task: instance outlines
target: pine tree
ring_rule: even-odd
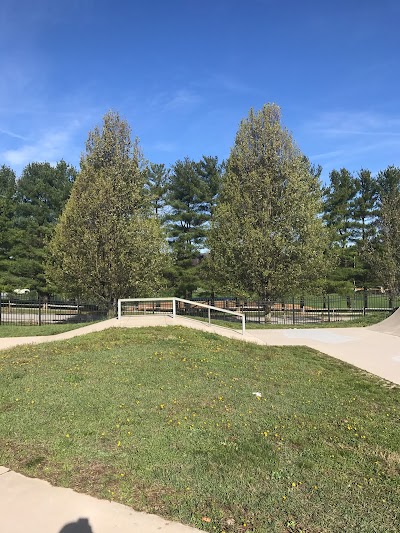
[[[246,294],[255,295],[266,300],[300,289],[304,290],[324,272],[324,253],[326,246],[325,232],[319,214],[321,208],[319,183],[317,177],[311,172],[309,163],[296,146],[290,133],[280,124],[280,108],[272,103],[264,106],[259,112],[250,111],[248,118],[242,121],[227,163],[227,168],[217,205],[209,240],[210,252],[210,267],[220,287],[234,295]]]
[[[20,178],[17,182],[15,215],[13,221],[13,241],[12,246],[13,272],[20,286],[36,290],[40,292],[48,292],[44,271],[46,262],[46,246],[50,239],[56,223],[69,196],[76,174],[76,169],[61,160],[57,165],[53,166],[49,163],[31,163],[25,167]]]
[[[378,206],[377,231],[376,237],[369,243],[368,250],[369,251],[368,258],[374,274],[381,284],[392,293],[395,294],[400,292],[400,227],[399,223],[400,203],[400,168],[391,166],[377,175],[378,192],[377,201]]]
[[[13,266],[14,260],[12,252],[15,237],[13,223],[15,217],[16,205],[16,178],[14,170],[4,165],[0,167],[0,290],[10,290],[18,287],[18,280],[13,273]]]
[[[347,247],[351,241],[354,226],[353,215],[353,200],[357,192],[357,187],[355,179],[347,169],[343,168],[340,171],[334,170],[330,173],[330,185],[324,189],[323,193],[324,199],[324,219],[328,228],[332,229],[332,234],[335,242],[343,249]]]
[[[144,161],[137,139],[132,142],[129,124],[114,112],[108,112],[104,117],[101,129],[97,127],[90,133],[86,145],[86,153],[81,157],[80,171],[50,246],[52,260],[48,267],[48,277],[58,288],[70,294],[93,299],[106,308],[112,309],[119,297],[138,297],[154,295],[161,287],[162,273],[166,258],[164,251],[165,242],[158,219],[152,215],[150,202],[145,190],[146,175]]]
[[[162,217],[166,202],[166,196],[169,188],[170,172],[165,166],[164,164],[158,164],[150,163],[147,172],[147,176],[146,189],[149,195],[151,204],[153,207],[155,215]]]
[[[173,166],[167,198],[168,208],[165,218],[174,264],[169,274],[170,282],[178,296],[191,297],[193,292],[203,284],[201,273],[201,266],[202,258],[205,252],[205,241],[221,177],[221,168],[216,157],[203,157],[199,163],[186,158],[182,161],[177,161]]]
[[[352,203],[352,215],[354,220],[353,229],[353,241],[359,244],[362,249],[365,246],[366,242],[374,236],[375,232],[375,225],[377,213],[377,201],[378,187],[376,179],[373,178],[370,171],[362,168],[358,173],[355,179],[356,195]]]

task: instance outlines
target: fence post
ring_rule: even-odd
[[[292,324],[295,325],[295,298],[296,297],[292,296]]]
[[[41,307],[41,301],[40,294],[38,294],[38,316],[39,326],[43,325],[42,324]]]
[[[122,315],[122,304],[121,299],[118,299],[118,314],[117,318],[120,319],[121,319]]]
[[[329,293],[327,296],[327,302],[328,318],[328,322],[330,322],[330,302]]]
[[[173,298],[172,302],[173,308],[173,318],[176,318],[176,298]]]
[[[208,322],[211,327],[211,310],[212,309],[208,308]]]
[[[366,310],[368,306],[368,293],[366,289],[364,287],[363,296],[363,316],[367,315],[366,314]]]

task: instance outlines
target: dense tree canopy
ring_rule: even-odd
[[[160,287],[162,271],[167,279],[166,292],[188,297],[217,291],[222,295],[256,294],[266,298],[296,290],[306,291],[309,283],[318,275],[320,288],[325,291],[348,293],[355,288],[382,287],[398,292],[400,283],[398,242],[398,168],[392,166],[374,176],[366,167],[355,173],[343,168],[331,170],[321,198],[320,179],[321,167],[312,165],[306,156],[300,153],[288,131],[281,125],[279,107],[267,104],[259,113],[252,111],[241,124],[228,161],[220,164],[217,157],[203,156],[199,162],[188,158],[176,161],[169,169],[162,163],[145,163],[136,140],[131,140],[129,126],[115,113],[107,113],[102,126],[89,133],[78,181],[75,169],[63,161],[56,164],[32,162],[25,167],[19,177],[7,166],[0,166],[0,288],[3,292],[25,287],[43,293],[57,290],[94,298],[106,305],[120,294],[152,294]],[[52,285],[48,284],[44,270],[48,257],[48,245],[68,198],[69,202],[50,247],[51,253],[48,270]],[[169,253],[161,251],[168,243]],[[120,264],[129,266],[120,271]]]

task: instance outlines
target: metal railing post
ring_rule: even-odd
[[[42,324],[41,307],[41,299],[39,294],[38,297],[38,322],[40,327]]]
[[[242,320],[242,335],[246,334],[245,333],[245,316],[243,313]]]
[[[366,316],[366,310],[368,307],[368,294],[367,289],[364,288],[363,295],[363,316]],[[374,308],[374,305],[373,306]]]
[[[212,309],[208,308],[208,322],[211,327],[211,310]]]
[[[176,318],[176,298],[173,298],[172,302],[173,310],[173,318]]]
[[[122,303],[120,299],[118,301],[118,319],[121,319],[122,313]]]
[[[292,299],[292,324],[295,325],[295,298],[293,294]]]
[[[328,318],[328,322],[330,322],[330,302],[329,293],[327,296],[327,302]]]

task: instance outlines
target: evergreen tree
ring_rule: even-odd
[[[328,228],[332,231],[332,235],[335,243],[343,249],[347,247],[352,239],[354,223],[353,218],[353,199],[355,198],[357,191],[356,181],[350,172],[343,167],[340,171],[334,170],[330,173],[330,185],[323,190],[324,204],[324,219]]]
[[[355,179],[356,191],[356,195],[352,203],[353,229],[352,236],[352,240],[355,246],[351,247],[353,255],[353,272],[354,286],[366,288],[377,284],[372,271],[369,267],[367,259],[367,251],[369,243],[373,239],[376,234],[377,206],[377,182],[372,176],[370,171],[362,168],[358,173]]]
[[[210,252],[210,267],[220,287],[234,294],[251,294],[267,300],[299,289],[304,290],[322,275],[326,262],[324,258],[326,243],[324,227],[318,215],[321,209],[319,183],[315,175],[311,172],[309,163],[296,146],[290,133],[280,124],[280,108],[272,103],[264,106],[259,112],[250,111],[248,118],[242,121],[229,157],[221,191],[218,200],[209,240]]]
[[[358,181],[347,169],[343,168],[338,171],[334,169],[330,174],[330,185],[323,189],[323,218],[326,224],[331,240],[335,266],[330,271],[326,280],[325,289],[329,292],[349,293],[359,283],[359,279],[363,278],[364,272],[359,254],[359,249],[353,244],[356,237],[356,223],[354,219],[355,205],[358,188]]]
[[[17,287],[17,280],[13,273],[13,260],[12,251],[14,240],[14,234],[13,223],[15,215],[16,205],[16,178],[14,170],[4,165],[0,167],[0,290],[11,290]]]
[[[154,295],[160,287],[166,258],[164,251],[164,239],[158,219],[152,215],[150,200],[145,188],[146,175],[143,158],[137,139],[132,142],[129,124],[114,112],[108,112],[104,117],[101,129],[97,127],[90,133],[86,145],[86,153],[81,157],[80,171],[50,245],[51,261],[48,267],[48,278],[62,290],[74,295],[93,299],[106,308],[115,307],[117,299],[123,297],[138,297]]]
[[[220,168],[216,157],[203,157],[199,163],[186,158],[182,161],[177,161],[172,170],[167,201],[169,209],[165,217],[168,231],[169,241],[173,255],[174,265],[169,274],[171,284],[179,296],[191,297],[194,290],[198,289],[202,282],[200,274],[202,256],[205,251],[205,242],[215,198],[218,192],[220,179]]]
[[[169,171],[164,164],[158,164],[150,163],[148,170],[146,188],[150,197],[150,201],[153,207],[156,216],[162,216],[163,210],[165,208],[166,200],[169,184]]]
[[[20,178],[17,182],[16,199],[16,209],[13,221],[14,230],[12,247],[13,265],[13,274],[18,280],[19,285],[42,292],[48,292],[44,271],[46,260],[46,246],[51,236],[56,223],[69,196],[76,174],[75,169],[61,160],[55,167],[47,163],[31,163],[25,167]]]
[[[390,166],[386,170],[379,173],[377,178],[378,192],[377,200],[378,206],[377,231],[377,235],[370,243],[368,249],[369,252],[368,257],[370,264],[376,277],[382,285],[392,293],[399,293],[400,289],[400,227],[399,223],[400,203],[400,168]]]
[[[372,176],[370,171],[362,168],[358,173],[355,179],[356,195],[352,203],[352,215],[354,220],[353,229],[353,241],[357,242],[361,248],[365,247],[366,242],[374,236],[375,232],[375,225],[377,213],[377,198],[378,190],[377,182]]]
[[[221,187],[224,168],[224,163],[219,164],[217,156],[203,156],[201,160],[196,165],[198,174],[201,180],[205,185],[206,189],[205,208],[210,220],[213,214],[218,196]]]

